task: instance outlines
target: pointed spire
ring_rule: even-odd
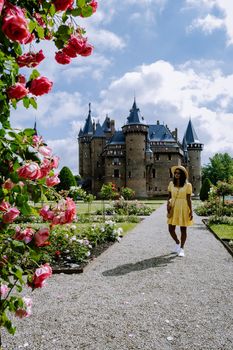
[[[93,133],[93,126],[91,118],[91,103],[89,103],[89,107],[88,118],[87,116],[86,120],[83,130],[83,135],[89,135],[87,134],[92,135]]]
[[[96,127],[95,134],[94,132],[93,138],[99,138],[106,137],[102,128],[99,122],[97,122]]]
[[[127,124],[134,124],[141,123],[140,120],[140,111],[138,107],[137,109],[136,100],[135,96],[134,95],[134,100],[133,105],[130,111],[130,114],[127,119],[128,120]]]
[[[35,116],[34,128],[35,134],[33,135],[38,135],[37,131],[36,118]]]
[[[83,131],[81,127],[78,135],[78,137],[81,137],[83,135]]]
[[[195,144],[199,144],[201,143],[198,138],[191,121],[191,119],[190,117],[188,124],[183,140],[183,145],[187,144],[186,145],[187,148],[187,145],[197,143]]]

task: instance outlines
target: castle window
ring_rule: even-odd
[[[158,154],[156,154],[156,160],[159,160],[160,159],[160,155]]]
[[[195,176],[193,176],[193,180],[195,180]]]
[[[113,161],[113,165],[119,165],[119,158],[114,158]]]
[[[154,179],[156,174],[156,173],[155,169],[152,169],[152,175]]]
[[[131,178],[131,171],[128,172],[128,177]]]
[[[119,169],[114,169],[114,176],[115,178],[119,178]]]
[[[171,154],[168,154],[168,160],[172,160],[172,158]]]
[[[156,187],[158,186],[155,186],[155,190],[156,192],[158,188]]]
[[[146,176],[146,174],[144,170],[144,179]]]

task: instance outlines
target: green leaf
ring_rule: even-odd
[[[49,11],[50,15],[53,17],[54,16],[56,12],[56,8],[55,8],[54,4],[51,4]]]
[[[36,30],[40,39],[43,39],[44,37],[44,28],[39,26],[39,24],[36,28]]]
[[[14,43],[14,50],[16,54],[20,56],[21,54],[22,56],[22,49],[20,44],[16,43]]]
[[[93,14],[93,10],[91,6],[87,6],[83,8],[82,9],[82,13],[83,17],[89,17]]]
[[[33,30],[37,27],[37,23],[31,20],[29,23],[29,30],[31,34]]]
[[[31,128],[26,128],[28,129],[24,129],[23,132],[26,136],[33,136],[35,134],[35,130]]]
[[[35,99],[36,98],[31,97],[30,99],[30,103],[36,110],[37,108],[37,103]]]
[[[84,7],[86,5],[86,1],[84,0],[77,0],[76,3],[78,7]]]
[[[15,110],[17,107],[17,100],[16,99],[12,99],[11,102],[12,105]]]
[[[40,73],[35,69],[34,68],[29,78],[29,80],[31,80],[35,79],[40,76]]]
[[[75,8],[77,9],[73,9],[71,12],[72,16],[76,16],[74,17],[79,16],[80,16],[82,12],[81,8]]]
[[[30,101],[28,97],[26,95],[23,99],[23,103],[24,107],[28,109],[30,105]]]
[[[71,34],[71,28],[69,26],[65,25],[60,25],[58,29],[57,33],[61,35],[66,34]]]

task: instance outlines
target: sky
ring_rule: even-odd
[[[36,52],[42,47],[47,58],[37,67],[41,74],[53,81],[52,93],[37,98],[38,108],[26,110],[20,104],[16,111],[12,110],[12,126],[18,128],[33,127],[36,119],[38,132],[52,149],[54,154],[60,157],[59,169],[67,165],[74,173],[78,175],[78,143],[77,139],[80,127],[83,127],[88,114],[88,105],[90,101],[93,121],[103,123],[106,115],[115,120],[117,130],[121,130],[128,116],[135,97],[142,116],[148,124],[156,124],[157,120],[167,125],[171,131],[178,127],[178,139],[182,141],[190,117],[199,140],[205,145],[202,154],[202,165],[206,165],[215,153],[229,153],[233,158],[233,0],[100,0],[97,12],[88,19],[77,18],[78,25],[85,28],[88,41],[95,47],[92,56],[75,58],[70,65],[58,65],[53,57],[56,49],[53,43],[46,41],[36,46]],[[30,70],[25,70],[26,75],[30,76]]]

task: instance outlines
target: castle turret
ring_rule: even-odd
[[[106,142],[106,135],[105,135],[101,126],[98,121],[97,125],[96,123],[96,128],[93,136],[91,142],[92,165],[92,193],[97,194],[100,192],[102,186],[104,175],[105,175],[104,162],[102,155]]]
[[[189,181],[192,183],[193,187],[193,192],[195,196],[198,196],[200,192],[201,178],[201,152],[203,149],[203,145],[199,140],[192,124],[191,119],[190,119],[183,139],[184,159],[185,165],[188,169],[189,175]]]
[[[85,122],[84,128],[83,128],[82,132],[81,129],[78,137],[79,145],[79,172],[81,176],[85,179],[90,178],[91,176],[91,169],[92,171],[91,164],[91,139],[93,135],[93,126],[91,118],[91,105],[89,102],[89,112]]]
[[[127,122],[122,128],[122,130],[125,135],[126,155],[125,174],[126,178],[125,180],[126,186],[132,188],[135,192],[137,197],[147,197],[146,178],[146,158],[145,160],[148,129],[148,125],[141,122],[140,111],[137,107],[135,99],[133,105],[127,120]]]

